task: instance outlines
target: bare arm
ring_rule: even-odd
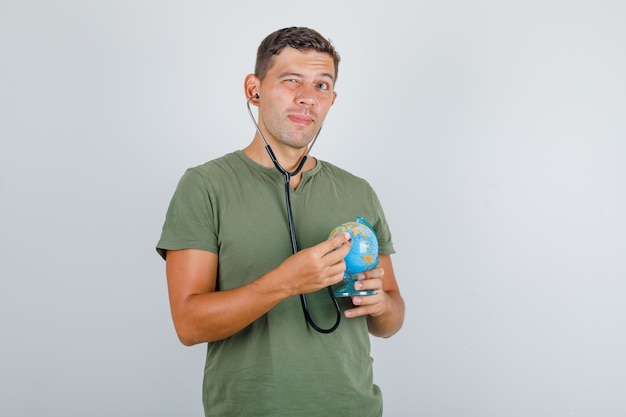
[[[349,244],[345,245],[349,234],[342,234],[317,245],[303,250],[285,260],[280,266],[247,285],[233,290],[215,291],[217,278],[218,258],[216,254],[202,250],[188,249],[167,252],[166,267],[171,313],[178,336],[183,344],[189,345],[226,338],[241,330],[286,298],[294,295],[310,293],[341,281],[345,267],[343,259],[349,250]]]
[[[380,255],[380,262],[378,267],[365,273],[355,285],[355,289],[373,289],[377,291],[376,295],[352,297],[352,302],[358,307],[346,311],[345,314],[347,318],[367,315],[368,330],[372,335],[380,337],[389,337],[396,333],[402,326],[405,313],[405,305],[396,280],[390,255]]]

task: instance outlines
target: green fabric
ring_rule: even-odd
[[[307,327],[298,296],[285,300],[242,331],[224,340],[208,343],[204,377],[203,398],[206,416],[307,416],[380,416],[382,412],[382,394],[373,379],[369,337],[365,318],[343,319],[338,330],[330,334],[321,334]],[[218,253],[219,258],[217,290],[236,288],[253,281],[280,264],[291,252],[282,175],[275,168],[266,168],[250,160],[239,150],[189,170],[181,178],[170,205],[157,249],[164,258],[167,250],[194,248]],[[375,228],[379,242],[379,253],[394,253],[390,232],[377,196],[367,182],[329,163],[319,161],[314,169],[304,173],[299,187],[290,193],[299,248],[304,249],[327,239],[330,231],[342,222],[355,221],[356,215],[366,218]],[[307,295],[308,306],[316,323],[325,329],[334,323],[335,312],[327,290]],[[351,307],[350,299],[340,300],[342,311]]]

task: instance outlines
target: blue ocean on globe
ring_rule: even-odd
[[[363,217],[357,217],[355,222],[348,222],[340,225],[333,229],[330,234],[331,237],[343,232],[348,232],[352,238],[350,251],[344,258],[346,265],[346,275],[354,275],[374,268],[379,264],[378,246],[378,242],[374,231],[371,225]]]

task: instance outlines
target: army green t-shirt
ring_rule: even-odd
[[[320,334],[306,325],[299,297],[295,296],[285,300],[243,330],[224,340],[208,343],[204,375],[203,398],[206,416],[292,417],[341,416],[377,417],[382,415],[382,393],[374,383],[369,337],[365,318],[343,319],[337,330],[329,334]],[[165,258],[167,250],[191,248],[211,251],[219,256],[217,291],[237,288],[253,281],[280,265],[292,252],[285,202],[283,176],[274,168],[264,167],[247,158],[240,150],[184,172],[170,204],[157,250]],[[330,231],[341,223],[355,221],[357,215],[369,220],[376,232],[381,255],[394,253],[390,232],[378,198],[367,182],[327,162],[317,161],[316,168],[304,173],[297,189],[291,191],[291,201],[299,249],[304,249],[326,240]],[[306,295],[310,313],[319,327],[330,328],[335,322],[335,310],[327,290]],[[339,298],[342,311],[352,307],[350,298]]]

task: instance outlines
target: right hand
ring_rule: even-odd
[[[285,288],[290,288],[293,295],[310,293],[335,284],[342,281],[346,266],[344,260],[350,249],[350,234],[345,232],[309,248],[300,251],[286,259],[276,270],[284,279]]]

